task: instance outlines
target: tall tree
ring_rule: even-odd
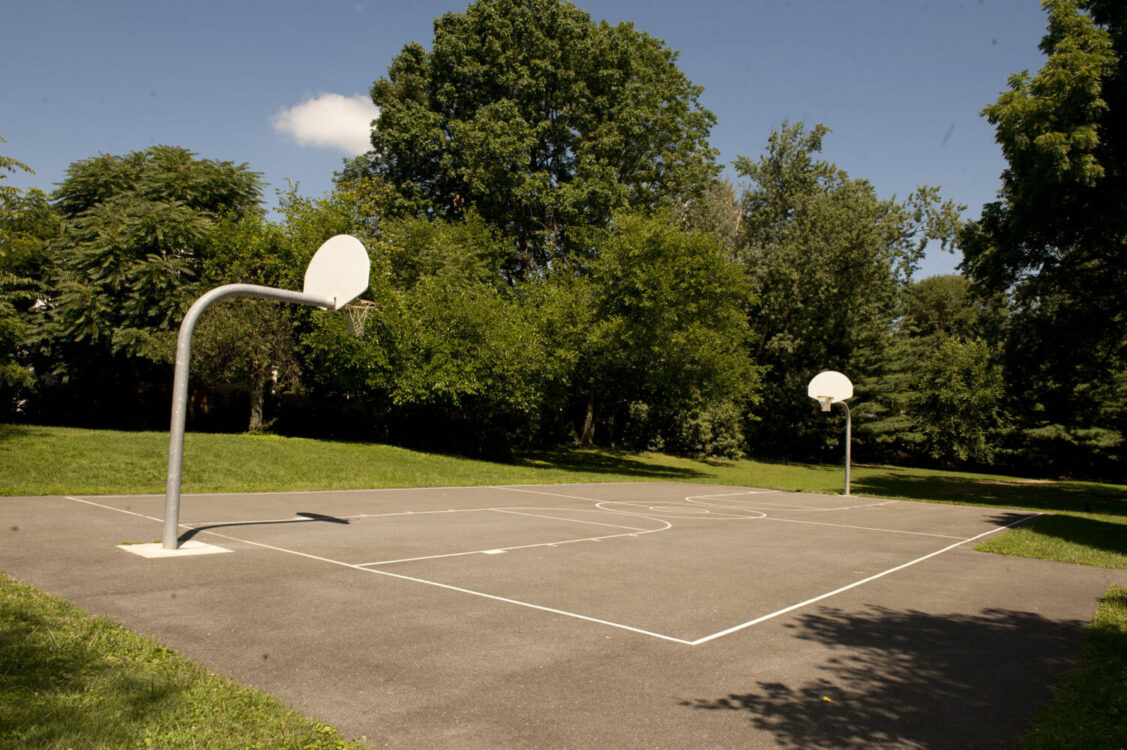
[[[479,0],[462,13],[448,13],[435,22],[433,43],[429,53],[419,44],[407,44],[370,90],[381,112],[372,136],[371,169],[396,189],[390,206],[394,213],[458,218],[470,207],[513,242],[514,251],[506,266],[510,274],[521,275],[570,255],[583,240],[568,230],[606,225],[613,211],[625,207],[644,209],[682,203],[698,192],[717,171],[706,139],[715,117],[699,105],[700,87],[693,85],[676,66],[677,52],[629,24],[595,24],[587,14],[564,0]]]
[[[881,371],[866,384],[865,418],[859,422],[858,437],[873,447],[873,456],[885,460],[921,460],[950,465],[972,462],[986,465],[996,457],[1005,426],[1000,337],[1004,316],[1004,298],[978,296],[967,278],[953,274],[927,278],[906,286]]]
[[[813,453],[824,441],[820,431],[807,417],[811,403],[804,393],[807,381],[822,369],[837,369],[850,375],[859,385],[859,396],[864,394],[864,377],[877,373],[896,313],[900,292],[910,280],[929,240],[949,245],[957,226],[959,207],[940,199],[937,188],[921,187],[904,202],[879,198],[871,184],[817,158],[829,128],[786,123],[770,137],[766,153],[757,162],[742,156],[734,163],[739,174],[750,181],[742,197],[743,212],[737,254],[751,280],[759,302],[751,310],[753,356],[756,363],[767,367],[763,403],[757,410],[752,432],[752,450]]]
[[[62,235],[51,246],[50,290],[45,309],[37,318],[37,335],[53,349],[38,371],[50,372],[72,383],[87,382],[82,398],[92,416],[94,403],[154,385],[155,369],[170,362],[180,318],[200,291],[201,255],[208,233],[222,216],[258,213],[261,179],[243,165],[200,159],[181,147],[157,146],[123,156],[104,155],[71,164],[53,198],[62,219]]]
[[[592,262],[587,286],[591,310],[589,326],[580,349],[576,378],[587,403],[581,441],[593,442],[597,425],[604,427],[603,442],[626,442],[633,447],[661,447],[680,453],[736,453],[742,451],[742,409],[757,395],[758,371],[748,353],[748,307],[752,300],[746,280],[713,235],[687,232],[679,228],[669,212],[652,217],[618,213],[609,228],[598,232],[594,241],[599,256]]]
[[[15,409],[29,395],[34,384],[33,372],[30,367],[28,312],[44,294],[43,271],[47,261],[46,244],[58,234],[59,222],[44,193],[36,189],[23,190],[0,183],[0,415]],[[32,171],[26,164],[0,154],[0,181],[7,176],[5,172]]]
[[[1058,471],[1084,470],[1091,460],[1114,458],[1122,448],[1127,424],[1127,301],[1122,289],[1127,285],[1127,173],[1127,7],[1115,0],[1044,0],[1049,26],[1040,46],[1047,59],[1036,75],[1023,72],[1010,77],[1009,88],[985,111],[1008,163],[997,200],[984,206],[981,219],[969,225],[962,239],[965,272],[984,288],[1009,293],[1014,310],[1007,342],[1007,383],[1016,407],[1024,414],[1029,446],[1043,451]]]

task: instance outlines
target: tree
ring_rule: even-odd
[[[820,124],[809,130],[802,124],[786,124],[771,136],[766,153],[757,161],[741,156],[735,164],[738,173],[750,181],[742,197],[743,215],[736,256],[747,272],[758,300],[750,312],[753,359],[766,368],[762,405],[756,410],[752,433],[752,449],[764,452],[815,454],[826,442],[820,428],[807,418],[812,403],[805,395],[807,381],[823,368],[846,372],[858,385],[859,402],[865,396],[865,378],[879,373],[902,290],[909,281],[929,240],[948,246],[957,227],[959,207],[940,199],[937,188],[920,187],[903,203],[878,198],[871,184],[816,158],[828,129]]]
[[[28,312],[44,293],[43,271],[47,258],[45,244],[58,234],[59,222],[44,193],[38,189],[22,190],[0,184],[0,414],[12,412],[29,395],[34,385],[27,340],[29,332]],[[0,156],[0,180],[7,176],[3,172],[21,170],[31,172],[30,167],[10,157]]]
[[[248,216],[259,212],[260,178],[243,165],[199,159],[183,148],[158,146],[123,156],[104,155],[72,164],[52,198],[62,218],[62,233],[50,247],[50,287],[45,310],[36,317],[36,336],[49,350],[37,369],[71,384],[86,383],[74,393],[87,418],[98,418],[97,404],[106,403],[104,418],[121,418],[123,409],[113,399],[167,385],[165,367],[172,359],[177,328],[186,309],[200,293],[201,255],[208,235],[222,215]]]
[[[652,217],[623,213],[616,215],[609,228],[598,232],[593,243],[599,252],[591,264],[587,288],[592,312],[577,366],[577,383],[587,403],[581,440],[590,445],[600,423],[606,431],[604,442],[624,441],[634,448],[660,447],[678,453],[731,455],[742,451],[742,411],[756,395],[758,372],[748,354],[747,306],[752,301],[745,280],[714,237],[680,230],[671,213]]]
[[[1127,298],[1122,294],[1127,277],[1127,130],[1127,8],[1112,0],[1045,0],[1049,28],[1040,45],[1047,61],[1033,77],[1026,71],[1010,77],[1008,90],[984,110],[1008,163],[997,200],[984,206],[981,218],[968,226],[962,238],[965,272],[984,289],[1008,293],[1014,307],[1006,343],[1009,396],[1022,414],[1029,450],[1045,451],[1038,463],[1053,461],[1059,471],[1082,471],[1101,461],[1114,460],[1127,432],[1127,324]]]
[[[921,460],[951,465],[973,462],[985,465],[995,459],[1002,441],[1005,424],[1000,332],[1004,319],[1004,301],[998,297],[982,298],[965,277],[953,274],[927,278],[906,286],[883,366],[867,385],[866,418],[859,425],[859,437],[871,445],[876,455],[885,460]]]
[[[389,208],[393,214],[461,218],[470,207],[514,244],[505,270],[518,277],[570,257],[581,245],[586,228],[606,225],[613,211],[625,207],[648,209],[682,203],[699,192],[717,170],[706,140],[715,117],[699,105],[700,88],[690,83],[676,65],[676,52],[629,24],[596,24],[573,4],[559,0],[479,0],[462,13],[448,13],[435,22],[432,49],[409,43],[392,61],[386,78],[377,79],[370,92],[381,113],[373,131],[370,169],[395,189]]]

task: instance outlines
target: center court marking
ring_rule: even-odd
[[[918,564],[959,547],[1026,522],[1044,514],[1038,513],[1019,518],[1006,525],[988,530],[969,538],[947,537],[957,539],[954,543],[925,555],[830,591],[694,640],[690,640],[586,615],[412,576],[395,573],[370,566],[384,564],[378,563],[355,564],[335,559],[236,537],[214,531],[201,532],[232,541],[351,569],[442,589],[606,626],[688,646],[701,645],[746,629],[845,592]],[[105,509],[160,522],[161,519],[67,495],[66,499]],[[667,520],[653,518],[637,512],[604,509],[609,512],[648,518],[667,524],[665,529],[642,530],[626,534],[618,534],[611,537],[634,536],[673,528]],[[593,498],[530,490],[516,490],[563,497],[591,502],[600,507],[606,502]],[[745,508],[758,516],[728,516],[734,518],[758,520],[767,516],[761,512]],[[502,554],[507,550],[521,547],[479,550],[475,554]],[[560,543],[529,545],[525,547],[556,546]],[[690,496],[683,499],[690,502],[695,497],[711,497],[707,496]],[[731,494],[764,494],[768,491]],[[449,511],[423,511],[422,513],[453,512]],[[834,526],[840,524],[822,524],[818,522],[805,522]],[[190,525],[180,524],[183,528],[192,529]],[[870,529],[874,531],[890,531],[887,529]],[[571,521],[576,519],[553,519]]]

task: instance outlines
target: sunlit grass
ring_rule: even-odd
[[[1041,517],[987,541],[977,547],[981,551],[1109,568],[1127,569],[1127,516],[1117,515],[1075,513],[1066,515],[1050,515]]]
[[[212,748],[216,750],[252,748],[287,748],[317,750],[365,747],[360,743],[345,741],[335,729],[300,716],[261,691],[244,687],[209,672],[148,639],[0,574],[0,748]]]

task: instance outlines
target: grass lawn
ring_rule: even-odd
[[[1021,747],[1025,750],[1060,750],[1068,748],[1079,750],[1119,749],[1127,747],[1127,589],[1113,586],[1104,598],[1089,628],[1086,645],[1077,667],[1063,678],[1059,684],[1053,705],[1039,715]]]
[[[207,673],[154,644],[0,576],[0,747],[134,746],[187,747],[349,747],[329,728],[297,717],[258,692],[243,689]],[[187,434],[182,488],[185,493],[622,481],[682,481],[840,494],[843,482],[842,468],[753,461],[702,461],[659,455],[576,449],[531,453],[501,463],[425,453],[387,446],[253,435]],[[852,492],[858,495],[1042,511],[1047,515],[987,540],[979,550],[1127,570],[1127,486],[1103,483],[1031,480],[993,475],[892,467],[854,466]],[[0,425],[0,495],[163,494],[169,437],[163,432],[118,432],[49,427]],[[1029,747],[1123,747],[1125,667],[1127,660],[1127,590],[1112,588],[1093,622],[1084,659],[1063,685],[1056,701],[1028,737]],[[1098,736],[1119,737],[1108,745],[1082,739],[1070,745],[1061,738]],[[93,731],[105,732],[103,740],[91,741]]]
[[[244,687],[209,672],[148,639],[0,574],[0,748],[218,748],[291,748],[305,750],[331,750],[366,747],[359,743],[345,741],[335,729],[302,717],[261,691]]]

